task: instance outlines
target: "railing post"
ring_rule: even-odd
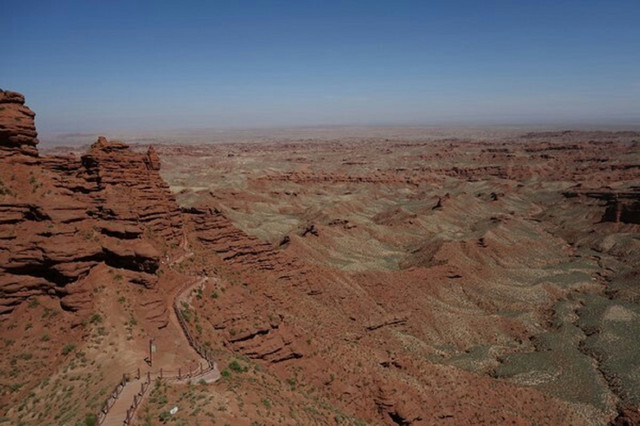
[[[206,364],[205,366],[200,359],[195,366],[191,363],[187,365],[188,369],[187,375],[183,378],[193,378],[193,376],[204,375],[205,372],[217,369],[217,364],[212,358],[210,348],[204,346],[198,345],[193,337],[179,308],[178,298],[174,298],[173,306],[177,316],[180,325],[190,346],[205,360]],[[136,380],[141,380],[141,385],[140,392],[133,397],[133,402],[126,412],[126,417],[123,422],[124,425],[130,425],[132,421],[139,404],[142,402],[142,398],[151,384],[151,371],[147,371],[146,383],[142,379],[142,375],[140,367],[134,372]],[[133,380],[132,374],[124,372],[120,383],[116,386],[110,398],[107,399],[99,414],[98,420],[98,424],[102,424],[124,389],[129,382]],[[159,375],[154,377],[164,379],[164,371],[160,367]],[[178,370],[178,380],[183,379],[181,366]],[[188,283],[182,286],[181,293],[190,287]],[[176,377],[169,374],[170,379]]]

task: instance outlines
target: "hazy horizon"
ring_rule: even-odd
[[[133,146],[138,145],[179,144],[190,145],[228,143],[285,142],[314,141],[334,141],[339,140],[347,142],[355,140],[443,140],[447,139],[474,140],[492,140],[508,138],[517,138],[529,132],[590,131],[630,131],[640,133],[640,125],[552,125],[543,123],[527,125],[498,125],[494,124],[474,125],[391,126],[337,126],[306,126],[247,128],[215,128],[148,130],[137,131],[115,130],[84,132],[64,132],[39,135],[41,151],[58,147],[85,147],[96,141],[99,136],[104,136],[111,140],[123,141]]]
[[[502,1],[402,2],[206,2],[182,2],[178,6],[153,2],[87,2],[77,1],[17,1],[4,6],[5,23],[0,29],[0,42],[6,62],[0,69],[0,87],[25,93],[28,105],[37,113],[36,123],[43,142],[65,133],[124,133],[173,131],[181,129],[259,129],[326,126],[497,126],[602,127],[636,128],[640,123],[640,26],[640,4],[636,1],[543,1],[532,3]]]

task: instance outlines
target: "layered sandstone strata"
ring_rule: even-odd
[[[0,90],[0,158],[4,159],[10,157],[17,161],[26,162],[30,162],[39,155],[36,146],[38,143],[37,134],[34,121],[35,113],[30,109],[24,105],[25,99],[23,95],[15,92]]]
[[[92,302],[90,291],[93,285],[89,278],[92,268],[102,263],[121,270],[129,281],[149,287],[156,285],[162,246],[178,244],[181,231],[180,211],[166,184],[159,175],[159,158],[151,147],[146,154],[134,153],[125,143],[108,141],[102,136],[80,160],[74,156],[40,157],[36,146],[38,142],[33,118],[35,114],[24,104],[24,97],[18,93],[0,91],[0,215],[0,314],[6,314],[32,296],[47,294],[60,299],[63,308],[74,311],[89,307]]]

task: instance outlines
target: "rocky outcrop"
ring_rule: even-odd
[[[28,163],[33,162],[38,155],[36,146],[38,142],[34,119],[35,113],[24,105],[25,100],[23,95],[15,92],[0,90],[0,157],[4,160],[9,157],[14,161]]]
[[[0,239],[0,267],[3,277],[0,287],[0,313],[10,312],[15,305],[34,295],[46,294],[60,297],[67,310],[78,310],[88,303],[88,299],[78,298],[79,284],[98,263],[105,263],[111,267],[127,269],[133,273],[129,280],[148,287],[153,286],[157,278],[153,273],[159,268],[160,254],[150,241],[142,239],[124,239],[108,236],[99,232],[101,228],[84,210],[76,210],[80,205],[71,205],[69,211],[57,210],[51,205],[17,204],[5,203],[0,206],[0,232],[5,237]]]
[[[421,423],[423,419],[422,414],[424,410],[411,399],[407,397],[408,387],[401,390],[387,384],[380,384],[375,399],[376,406],[385,419],[386,424],[407,425]]]
[[[280,270],[284,273],[287,269],[281,262],[280,255],[271,244],[260,240],[245,233],[233,225],[229,219],[219,210],[214,207],[204,206],[199,206],[185,210],[189,219],[194,225],[197,232],[197,239],[204,245],[219,255],[225,261],[233,264],[237,263],[260,270]]]
[[[600,222],[607,222],[631,224],[640,224],[640,187],[634,187],[627,191],[616,191],[605,188],[596,191],[592,190],[579,190],[567,191],[562,194],[567,198],[577,198],[575,197],[588,198],[603,201],[605,209]]]
[[[207,249],[215,253],[225,262],[231,265],[248,268],[256,272],[265,273],[270,277],[305,291],[309,294],[319,294],[317,287],[317,281],[306,263],[302,262],[295,256],[277,248],[270,243],[261,240],[244,232],[235,226],[223,212],[214,207],[206,205],[184,209],[186,221],[192,223],[198,241]],[[319,236],[316,226],[311,225],[302,229],[301,236],[310,235]],[[292,237],[287,237],[280,243],[280,247],[286,247]]]
[[[161,165],[159,157],[154,147],[150,146],[147,152],[147,157],[145,158],[145,162],[146,162],[149,169],[152,170],[160,170]]]
[[[374,321],[372,321],[364,327],[368,331],[373,331],[379,329],[383,327],[397,325],[401,325],[406,323],[408,319],[408,315],[387,315],[387,317]]]
[[[239,321],[232,318],[214,326],[219,329],[226,328],[229,332],[225,345],[253,359],[257,359],[273,363],[278,363],[294,359],[302,358],[303,354],[297,342],[300,338],[291,329],[284,325],[273,321],[271,323],[258,326],[248,323],[248,321]],[[227,321],[231,324],[228,328],[226,326]]]
[[[587,196],[605,200],[607,204],[605,212],[602,218],[602,222],[608,222],[634,224],[640,224],[640,191],[634,192],[592,193],[587,193]]]
[[[304,237],[308,235],[319,236],[319,232],[315,225],[311,223],[304,226],[300,234],[300,236]]]
[[[132,152],[126,144],[119,142],[109,142],[102,137],[92,145],[88,154],[82,157],[81,161],[86,171],[86,180],[96,184],[102,202],[96,206],[95,216],[110,223],[118,223],[131,228],[143,225],[153,237],[159,237],[170,243],[178,244],[181,233],[181,221],[179,208],[167,185],[158,173],[160,165],[158,157],[154,150],[150,147],[146,155]]]
[[[619,414],[611,423],[612,426],[631,426],[640,424],[640,410],[632,408],[625,408],[621,409]]]
[[[405,170],[392,170],[379,172],[374,175],[359,176],[347,175],[339,173],[326,173],[298,172],[274,173],[255,179],[256,182],[260,181],[273,182],[291,182],[301,184],[410,184],[414,185],[423,180],[429,180],[422,177],[417,178],[414,176],[403,176]]]
[[[24,97],[16,93],[0,91],[0,173],[0,314],[11,312],[16,306],[32,296],[47,295],[59,298],[63,308],[74,312],[91,306],[91,272],[96,265],[105,264],[123,271],[120,275],[130,282],[147,287],[155,286],[162,256],[159,247],[176,244],[182,231],[180,211],[166,184],[158,173],[160,165],[159,158],[152,148],[145,154],[133,152],[125,143],[108,141],[101,136],[85,156],[39,157],[33,114],[24,104]]]
[[[169,313],[165,299],[160,298],[156,297],[154,298],[149,298],[145,300],[142,300],[139,304],[141,308],[145,314],[147,320],[154,324],[158,328],[164,328],[168,325],[169,319]]]
[[[160,253],[150,242],[143,240],[122,240],[110,237],[104,237],[102,240],[102,246],[106,262],[116,267],[149,273],[155,273],[159,267]]]

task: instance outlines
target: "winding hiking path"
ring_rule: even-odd
[[[196,352],[200,359],[200,373],[198,369],[186,371],[178,377],[168,377],[158,372],[141,372],[141,377],[132,379],[128,381],[106,414],[100,421],[98,425],[111,426],[120,426],[130,424],[135,421],[135,411],[146,399],[150,393],[150,389],[158,378],[165,378],[173,383],[187,383],[192,380],[203,381],[207,383],[213,383],[221,377],[216,363],[204,357],[202,352],[202,348],[198,348],[191,337],[185,322],[179,311],[180,303],[190,303],[192,291],[197,287],[202,286],[209,278],[204,277],[181,289],[180,289],[174,298],[174,302],[170,314],[170,322],[180,329],[188,345]],[[179,263],[190,256],[186,253],[171,264]],[[168,366],[175,369],[181,366]],[[202,367],[203,361],[207,368]]]
[[[141,381],[140,379],[135,379],[127,383],[119,397],[116,400],[114,404],[104,419],[104,421],[99,424],[106,426],[122,426],[126,417],[135,395],[140,391]]]

